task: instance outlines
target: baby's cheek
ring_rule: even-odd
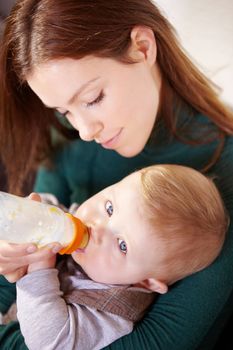
[[[80,258],[79,253],[75,251],[75,253],[74,251],[71,255],[73,259],[76,263],[80,264]]]

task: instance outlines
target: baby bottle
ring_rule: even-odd
[[[77,218],[55,206],[35,201],[3,192],[0,191],[0,240],[2,239],[12,243],[33,243],[40,247],[53,242],[59,242],[63,247],[59,252],[59,254],[70,254],[74,251],[81,248],[85,248],[88,242],[89,236],[87,227]]]

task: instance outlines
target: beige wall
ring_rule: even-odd
[[[183,45],[190,55],[199,65],[202,70],[222,88],[222,98],[233,106],[233,15],[233,0],[154,0],[160,7],[171,21],[177,30]],[[0,13],[6,15],[14,2],[14,0],[0,0]]]
[[[222,88],[222,98],[233,106],[233,0],[154,0],[166,14],[177,30],[184,47],[189,53],[194,60],[198,63],[202,70]]]

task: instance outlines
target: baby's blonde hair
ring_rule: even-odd
[[[169,284],[204,268],[210,264],[219,254],[223,244],[229,221],[222,199],[212,179],[191,168],[177,165],[155,165],[141,170],[141,178],[143,194],[146,205],[146,216],[154,228],[154,231],[162,245],[163,255],[161,266],[155,266],[156,279],[157,278]]]

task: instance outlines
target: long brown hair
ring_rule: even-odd
[[[7,20],[1,48],[0,67],[0,139],[1,155],[5,165],[9,180],[10,191],[15,191],[20,188],[29,171],[41,158],[50,147],[50,138],[51,126],[70,136],[71,132],[59,123],[52,110],[47,109],[28,86],[26,80],[27,76],[36,65],[53,59],[68,58],[78,59],[88,55],[95,55],[99,57],[109,57],[128,63],[127,54],[131,42],[130,35],[132,28],[136,25],[143,25],[151,28],[154,32],[158,49],[158,56],[157,60],[162,74],[162,85],[159,114],[158,119],[163,119],[173,135],[179,137],[176,125],[176,117],[183,106],[190,106],[192,110],[207,114],[219,128],[218,139],[223,140],[223,133],[233,134],[232,114],[218,100],[216,93],[207,80],[190,61],[181,49],[171,25],[150,0],[18,0]],[[215,154],[214,160],[210,160],[210,165],[215,161],[223,144],[221,140]]]
[[[156,165],[141,169],[141,178],[142,190],[145,206],[144,215],[146,220],[148,220],[156,236],[161,245],[160,247],[164,254],[160,254],[162,258],[161,263],[157,267],[158,280],[160,277],[167,282],[172,283],[179,279],[183,278],[208,266],[219,254],[224,242],[229,223],[229,216],[224,206],[223,201],[212,179],[191,168],[178,165],[167,164],[165,165]]]

